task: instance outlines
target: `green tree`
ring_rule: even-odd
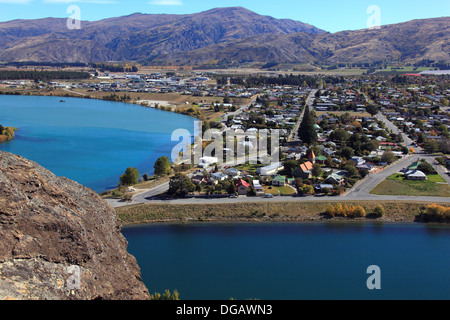
[[[298,131],[299,138],[306,144],[310,145],[315,143],[318,139],[317,133],[314,127],[314,119],[312,114],[308,106],[306,106],[304,117]]]
[[[379,111],[378,107],[374,105],[370,105],[366,107],[366,111],[372,115],[372,116],[376,115]]]
[[[330,140],[337,142],[342,142],[346,141],[350,139],[350,133],[347,131],[342,129],[338,129],[334,131],[329,135]]]
[[[435,153],[439,151],[439,144],[436,140],[432,139],[427,139],[424,144],[424,149],[429,153]]]
[[[390,164],[396,161],[397,159],[397,158],[394,153],[388,150],[384,152],[381,158],[381,162],[385,162],[389,164]]]
[[[139,181],[140,174],[137,168],[135,168],[129,167],[131,168],[127,168],[125,174],[123,174],[120,178],[120,183],[125,186],[130,186],[138,183]]]
[[[227,190],[228,194],[234,195],[236,192],[236,187],[234,183],[235,182],[232,182],[228,185]]]
[[[195,192],[195,185],[187,175],[179,173],[176,173],[170,180],[169,185],[169,189],[168,193],[171,195],[184,197],[191,192]]]
[[[158,158],[154,165],[154,174],[159,176],[172,173],[171,172],[171,163],[168,157],[164,156]]]
[[[312,185],[304,184],[300,184],[298,188],[298,191],[299,195],[303,195],[314,194],[314,189]]]
[[[295,160],[288,160],[283,162],[284,170],[285,174],[288,175],[292,175],[295,170],[299,167],[299,161]]]
[[[313,176],[314,177],[318,178],[319,177],[323,174],[323,171],[320,165],[316,164],[314,164],[311,172]]]
[[[354,156],[354,152],[352,148],[350,147],[344,147],[341,151],[341,156],[347,160],[353,157]]]
[[[345,165],[343,169],[347,172],[348,176],[348,178],[356,178],[360,177],[359,173],[355,166],[349,163],[346,165]]]
[[[431,164],[430,165],[427,161],[423,160],[423,162],[422,160],[418,166],[418,170],[419,170],[426,174],[435,174],[437,173]]]

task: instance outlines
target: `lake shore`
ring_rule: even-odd
[[[339,202],[351,206],[363,206],[369,216],[362,218],[345,218],[339,217],[329,218],[323,214],[330,205],[337,203],[324,201],[311,203],[301,202],[290,203],[284,202],[269,203],[221,204],[144,204],[115,208],[117,214],[124,226],[141,224],[164,223],[218,222],[232,223],[243,222],[355,222],[373,221],[386,222],[421,222],[420,216],[428,204],[417,202],[396,201],[384,202],[382,205],[386,213],[382,218],[371,218],[370,214],[380,203],[376,201],[345,201]]]

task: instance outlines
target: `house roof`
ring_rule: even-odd
[[[250,187],[250,184],[245,181],[246,180],[240,179],[236,181],[236,186],[241,186],[241,185],[246,187]]]
[[[417,161],[413,163],[409,166],[408,167],[409,170],[416,170],[418,167],[420,163],[421,162]]]
[[[300,168],[303,172],[308,171],[313,169],[313,165],[309,160],[308,162],[304,162],[306,163],[300,165]]]
[[[417,170],[413,170],[408,172],[406,172],[405,175],[406,176],[425,177],[426,177],[426,174],[421,171]]]

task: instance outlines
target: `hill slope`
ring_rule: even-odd
[[[211,60],[219,60],[228,59],[241,62],[249,61],[262,63],[273,62],[281,63],[286,62],[323,62],[327,63],[346,62],[356,63],[361,62],[392,61],[415,62],[425,59],[450,61],[450,17],[410,21],[405,23],[383,26],[379,29],[369,30],[346,31],[332,34],[328,33],[310,34],[304,32],[280,36],[268,35],[260,35],[249,38],[217,44],[204,48],[183,53],[172,53],[155,59],[163,62],[174,61],[181,63],[201,64]]]
[[[125,61],[130,60],[150,60],[154,57],[163,54],[188,51],[206,47],[217,43],[246,38],[262,34],[272,34],[281,35],[299,32],[319,33],[323,31],[307,24],[287,19],[281,20],[266,16],[262,16],[241,7],[219,8],[195,14],[185,15],[168,15],[136,14],[92,22],[81,22],[81,30],[69,30],[66,26],[66,19],[56,19],[52,18],[35,20],[18,20],[0,23],[0,61],[38,61],[67,62],[99,62],[113,60]]]
[[[391,61],[416,62],[425,59],[440,61],[450,61],[450,17],[409,21],[404,23],[383,26],[379,29],[347,31],[332,34],[301,22],[260,15],[241,7],[215,8],[201,13],[182,15],[157,15],[136,13],[131,15],[92,22],[82,22],[80,30],[68,30],[65,19],[50,18],[35,20],[18,20],[0,23],[0,61],[77,62],[141,61],[153,64],[203,64],[210,61],[256,62],[260,63],[277,62],[318,62],[322,63]]]

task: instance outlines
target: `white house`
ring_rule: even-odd
[[[238,169],[234,168],[228,168],[224,170],[224,173],[230,177],[234,178],[235,179],[240,177],[240,171]]]
[[[264,196],[264,190],[262,186],[261,185],[259,180],[253,180],[253,186],[255,190],[256,194],[256,196]]]
[[[223,181],[224,180],[228,178],[228,175],[225,174],[221,172],[216,172],[211,174],[211,177],[217,180]]]
[[[199,167],[204,168],[206,168],[210,166],[215,163],[218,163],[218,158],[214,157],[205,157],[198,159],[200,160]]]
[[[257,174],[261,175],[262,176],[269,176],[277,174],[279,171],[284,169],[284,167],[281,163],[277,162],[267,166],[263,167],[257,169]]]
[[[428,178],[426,175],[426,174],[419,170],[413,170],[405,173],[405,176],[407,180],[428,180]]]

